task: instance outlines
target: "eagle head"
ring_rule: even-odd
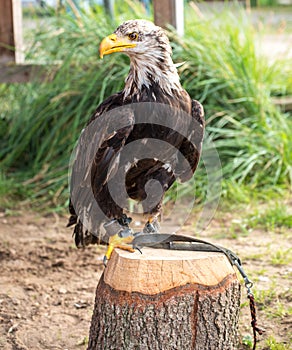
[[[132,56],[148,55],[150,49],[152,54],[158,55],[162,52],[167,52],[171,55],[171,49],[168,38],[164,30],[158,26],[154,25],[152,22],[145,20],[129,20],[120,25],[115,31],[115,32],[104,39],[103,40],[100,45],[100,56],[102,59],[104,55],[110,54],[116,52],[123,52],[131,57]]]
[[[160,27],[147,20],[136,19],[124,22],[110,35],[103,39],[100,45],[100,55],[101,59],[105,55],[117,52],[121,52],[127,54],[130,58],[130,71],[126,81],[126,85],[124,90],[126,95],[134,90],[137,92],[144,87],[149,88],[155,84],[160,86],[165,92],[170,93],[173,89],[180,90],[181,86],[179,82],[179,78],[171,57],[172,51],[166,32]]]

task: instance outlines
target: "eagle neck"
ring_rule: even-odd
[[[177,71],[170,56],[154,56],[149,53],[147,54],[144,53],[141,57],[134,56],[130,56],[130,70],[125,82],[124,94],[125,98],[138,93],[144,88],[151,89],[151,87],[159,85],[160,89],[165,93],[171,95],[176,90],[178,91],[182,89]]]

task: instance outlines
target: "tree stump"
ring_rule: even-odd
[[[237,350],[237,331],[240,301],[240,285],[234,270],[225,255],[221,253],[205,252],[174,251],[158,249],[143,248],[143,255],[138,252],[132,253],[116,249],[113,254],[97,286],[95,303],[90,332],[88,350],[148,350],[188,350],[192,349],[201,350]]]

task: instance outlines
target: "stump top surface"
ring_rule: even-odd
[[[143,255],[137,251],[133,253],[118,249],[115,249],[104,273],[104,282],[115,289],[130,292],[138,292],[150,295],[159,293],[170,289],[188,284],[195,284],[203,286],[216,286],[221,282],[229,275],[235,274],[233,268],[225,255],[221,253],[212,252],[180,251],[160,249],[143,248]]]

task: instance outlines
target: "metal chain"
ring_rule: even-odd
[[[253,331],[253,350],[256,350],[257,338],[257,333],[261,335],[266,331],[263,329],[258,327],[257,324],[256,309],[256,305],[253,293],[252,294],[251,289],[253,286],[253,282],[249,280],[249,279],[242,266],[241,263],[240,259],[234,254],[233,253],[230,257],[233,263],[237,268],[244,280],[245,286],[247,290],[247,298],[249,299],[251,318],[251,324]]]

